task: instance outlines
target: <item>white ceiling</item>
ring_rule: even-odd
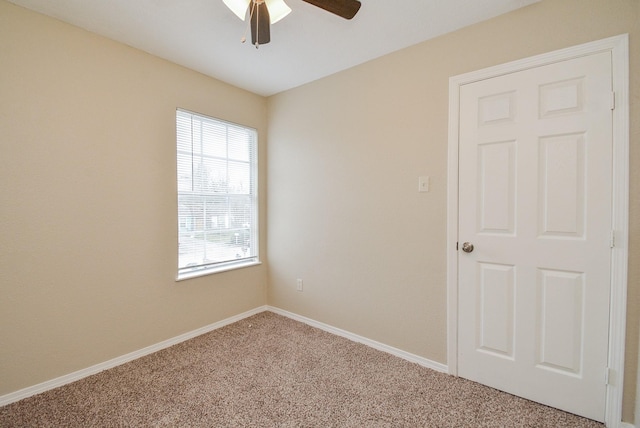
[[[247,29],[246,23],[240,20],[219,0],[8,0],[13,3],[53,17],[142,50],[260,95],[268,96],[326,76],[403,48],[539,1],[535,0],[361,0],[363,6],[353,20],[345,20],[300,0],[286,0],[293,13],[271,27],[271,43],[255,48],[248,42],[243,45],[240,41]]]

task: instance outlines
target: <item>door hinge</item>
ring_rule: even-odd
[[[615,371],[612,369],[606,366],[605,371],[605,384],[608,385],[614,385],[615,383]]]
[[[615,231],[613,230],[611,230],[610,237],[610,248],[614,248],[615,246]]]
[[[615,109],[615,92],[612,91],[610,95],[610,109],[613,110]]]

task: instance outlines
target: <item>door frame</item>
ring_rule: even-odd
[[[612,201],[612,231],[611,282],[607,384],[605,407],[605,422],[608,427],[616,427],[621,423],[623,391],[627,291],[629,187],[629,95],[628,33],[605,39],[575,46],[492,67],[451,77],[449,83],[448,178],[447,195],[447,362],[449,374],[457,376],[458,370],[458,221],[459,212],[458,199],[459,124],[460,92],[461,86],[475,82],[605,51],[612,52],[612,71],[615,108],[613,112],[613,178]]]

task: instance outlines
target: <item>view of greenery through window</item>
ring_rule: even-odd
[[[177,145],[178,224],[179,230],[179,274],[257,258],[257,243],[256,152],[256,132],[252,129],[179,110],[176,117]]]

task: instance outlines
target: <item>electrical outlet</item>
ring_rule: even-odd
[[[296,281],[296,287],[297,291],[303,291],[303,280],[298,278]]]

